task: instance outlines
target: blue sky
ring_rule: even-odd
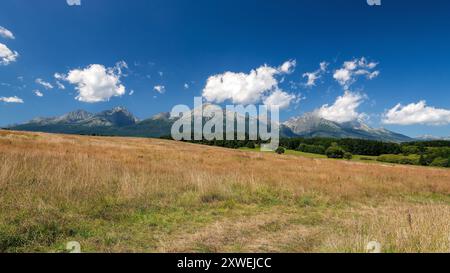
[[[382,0],[382,6],[369,6],[365,0],[311,0],[305,1],[291,0],[151,0],[81,0],[81,5],[68,5],[65,0],[2,0],[0,11],[0,125],[23,122],[37,116],[54,116],[78,109],[95,112],[123,105],[142,119],[169,110],[176,104],[193,105],[193,97],[203,95],[214,103],[269,103],[279,102],[285,106],[281,115],[283,119],[313,111],[329,119],[342,122],[362,118],[375,127],[383,127],[412,136],[427,134],[442,136],[450,136],[450,1]]]

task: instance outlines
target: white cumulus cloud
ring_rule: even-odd
[[[404,106],[400,104],[398,104],[384,114],[383,123],[387,124],[406,125],[413,125],[417,124],[426,125],[446,125],[450,124],[450,110],[436,108],[431,106],[427,106],[426,101],[421,101],[417,103],[412,103]]]
[[[277,69],[282,73],[289,74],[293,73],[297,64],[296,60],[290,60],[285,62]]]
[[[80,6],[81,4],[81,0],[66,0],[67,4],[70,6]]]
[[[7,39],[15,39],[15,37],[13,33],[9,30],[1,26],[0,27],[0,36]]]
[[[333,77],[339,84],[348,88],[349,86],[352,82],[353,78],[352,77],[352,73],[350,70],[344,68],[336,70],[333,76]]]
[[[45,95],[43,93],[38,90],[34,90],[34,94],[38,97],[42,97]]]
[[[226,101],[230,101],[235,104],[255,104],[260,102],[264,102],[272,104],[276,102],[281,106],[285,106],[286,101],[292,101],[293,96],[281,90],[278,86],[279,82],[277,76],[290,73],[295,65],[295,61],[289,61],[277,68],[265,65],[253,70],[249,74],[244,73],[226,72],[222,74],[214,75],[208,78],[205,88],[204,87],[202,95],[208,102],[222,103]],[[283,99],[283,104],[280,100]]]
[[[0,65],[8,65],[13,62],[15,62],[19,55],[18,52],[10,50],[7,46],[1,43],[0,44]]]
[[[0,97],[0,101],[7,103],[19,103],[21,104],[25,102],[20,98],[16,96],[12,97]]]
[[[60,73],[55,73],[54,76],[55,79],[60,80],[65,80],[65,75],[64,75]]]
[[[354,93],[347,90],[343,95],[337,98],[333,105],[324,105],[320,108],[315,111],[316,114],[324,119],[340,123],[350,122],[356,120],[363,118],[366,114],[358,113],[357,109],[363,102],[366,97],[358,93]]]
[[[333,78],[343,87],[347,89],[355,82],[358,76],[366,76],[367,79],[371,80],[379,76],[380,72],[374,69],[377,67],[378,63],[374,62],[368,62],[366,58],[363,57],[359,59],[355,59],[351,61],[344,62],[342,68],[338,69],[334,72]]]
[[[154,91],[159,92],[157,93],[163,94],[167,91],[166,90],[165,86],[161,85],[156,85],[158,86],[154,86]]]
[[[63,90],[67,89],[66,88],[61,82],[57,81],[56,80],[56,84],[58,88],[58,89]]]
[[[282,109],[288,108],[292,101],[296,99],[296,96],[280,90],[277,90],[264,99],[264,104],[268,106],[277,106],[281,109]]]
[[[317,70],[313,72],[308,72],[303,74],[303,78],[307,78],[307,82],[305,85],[308,87],[312,87],[316,85],[316,81],[320,79],[325,72],[326,74],[327,69],[329,64],[326,62],[321,62],[320,64],[320,68]]]
[[[44,79],[38,78],[34,81],[38,84],[42,86],[46,89],[52,89],[54,88],[52,84],[43,80]]]
[[[78,92],[77,100],[89,103],[94,103],[107,101],[113,97],[122,96],[126,93],[125,87],[120,80],[122,73],[121,69],[124,65],[107,68],[103,65],[97,64],[93,64],[83,69],[76,69],[72,70],[66,75],[56,73],[55,76],[56,79],[64,80],[76,86],[75,88]]]

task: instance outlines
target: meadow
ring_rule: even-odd
[[[67,241],[79,241],[84,252],[349,252],[364,252],[368,242],[374,240],[382,243],[382,252],[450,252],[450,169],[386,164],[369,164],[357,161],[340,161],[294,154],[259,153],[157,139],[98,137],[0,131],[0,252],[63,252]]]
[[[291,155],[304,157],[308,158],[325,159],[328,157],[326,155],[310,153],[303,152],[289,149],[285,149],[285,154],[287,155]],[[371,163],[381,163],[376,159],[379,157],[375,156],[354,155],[353,156],[351,160],[353,161]],[[240,148],[239,150],[243,151],[252,152],[261,152],[261,148]]]

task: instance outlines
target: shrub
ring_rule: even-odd
[[[446,147],[428,147],[426,150],[426,155],[425,153],[427,164],[428,165],[432,164],[433,161],[438,158],[449,158],[450,156],[450,148]]]
[[[305,152],[306,148],[306,146],[309,146],[306,144],[300,144],[296,149],[296,151]]]
[[[405,157],[405,158],[400,159],[400,162],[398,163],[405,165],[419,165],[419,162],[417,160],[410,158]]]
[[[247,148],[251,149],[255,149],[256,147],[254,143],[255,142],[249,142],[248,141]]]
[[[378,157],[377,161],[389,163],[394,163],[399,164],[400,162],[400,160],[399,155],[382,155]]]
[[[344,149],[336,145],[338,144],[334,143],[326,150],[326,154],[328,158],[331,158],[340,159],[344,158],[345,153]]]
[[[440,157],[439,157],[435,159],[434,159],[432,163],[431,162],[430,166],[437,167],[449,167],[449,159],[444,158]]]
[[[403,154],[403,155],[407,156],[413,154],[419,154],[420,150],[419,152],[419,147],[417,146],[403,146],[402,145],[401,150]]]
[[[388,154],[390,155],[382,155],[378,157],[377,161],[389,163],[399,164],[414,165],[419,165],[420,157],[419,155],[412,155],[408,156],[398,155],[392,155]]]
[[[429,165],[429,163],[423,154],[421,154],[419,160],[419,165],[425,166]]]
[[[348,152],[344,153],[344,159],[349,160],[351,160],[353,158],[353,154]]]
[[[319,145],[312,145],[302,144],[295,150],[307,153],[320,154],[325,154],[325,149],[323,146]]]
[[[278,148],[277,148],[275,152],[278,154],[280,154],[280,155],[285,153],[285,149],[281,147],[280,147]]]

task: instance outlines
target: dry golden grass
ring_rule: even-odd
[[[450,171],[445,169],[369,164],[240,151],[161,140],[147,139],[88,137],[0,131],[0,251],[14,252],[61,251],[65,242],[72,240],[80,241],[84,250],[94,252],[231,252],[363,252],[366,243],[373,240],[382,241],[385,252],[450,252]]]

